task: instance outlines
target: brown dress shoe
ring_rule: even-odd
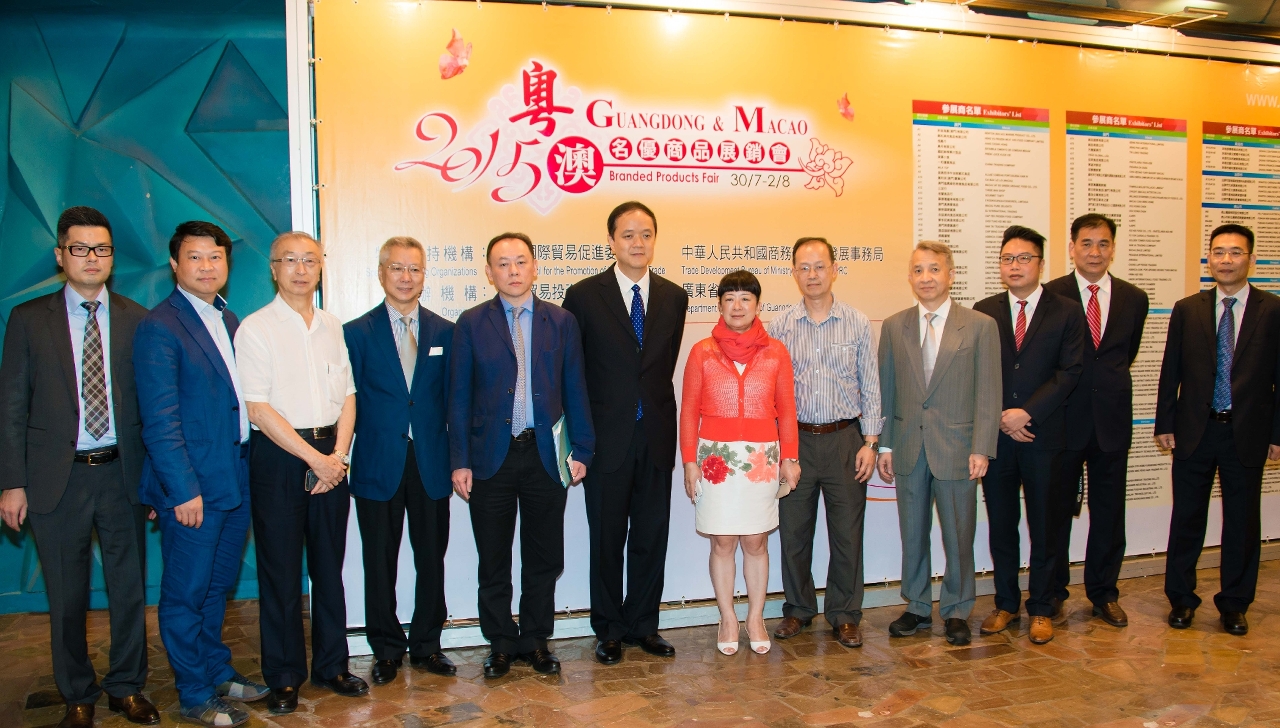
[[[852,623],[846,623],[838,626],[833,629],[834,635],[838,642],[845,647],[850,648],[857,648],[862,646],[862,636],[859,625]]]
[[[1029,631],[1029,637],[1032,643],[1037,644],[1045,644],[1053,639],[1053,626],[1050,618],[1042,616],[1032,616]]]
[[[783,618],[774,630],[773,634],[776,639],[784,640],[798,635],[808,624],[795,617],[788,616]]]
[[[980,627],[980,634],[995,634],[1004,630],[1012,623],[1017,623],[1020,619],[1019,615],[1011,613],[1001,609],[994,609],[991,614],[986,617]]]
[[[74,704],[69,704],[64,718],[58,723],[57,728],[93,728],[95,707],[94,703],[78,703]]]
[[[109,695],[108,707],[112,712],[123,714],[126,719],[135,724],[148,725],[159,724],[160,716],[154,705],[139,692],[124,698],[117,698]]]
[[[1095,605],[1092,612],[1094,616],[1099,616],[1102,620],[1115,627],[1126,627],[1128,623],[1127,615],[1117,602],[1109,602],[1101,606]]]

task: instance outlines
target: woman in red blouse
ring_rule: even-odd
[[[721,616],[717,648],[729,656],[737,651],[739,628],[733,605],[737,548],[741,544],[749,604],[746,627],[752,650],[763,655],[771,646],[763,616],[768,576],[767,534],[778,526],[778,498],[793,490],[799,478],[797,420],[791,359],[783,344],[769,337],[758,318],[761,288],[757,277],[742,269],[725,275],[719,285],[720,318],[710,337],[692,346],[684,372],[680,434],[686,493],[694,503],[696,530],[711,537],[710,573]]]

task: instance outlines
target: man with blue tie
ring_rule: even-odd
[[[232,242],[226,232],[210,222],[192,221],[179,224],[170,241],[170,261],[177,283],[175,291],[140,322],[133,342],[143,439],[147,447],[140,488],[141,501],[155,508],[161,529],[164,566],[158,612],[160,635],[168,653],[184,718],[208,726],[235,726],[248,722],[248,712],[221,699],[226,697],[245,702],[266,698],[268,687],[250,681],[231,667],[231,651],[221,639],[226,603],[238,575],[250,523],[247,447],[249,424],[231,341],[239,322],[218,293],[227,283]]]
[[[532,241],[522,233],[502,233],[487,244],[485,273],[498,291],[496,298],[463,312],[457,321],[453,343],[448,414],[449,445],[454,491],[468,502],[478,554],[479,618],[482,634],[491,643],[491,655],[483,662],[486,679],[506,675],[514,658],[526,661],[540,674],[559,674],[561,665],[547,645],[554,628],[555,581],[563,570],[564,533],[563,528],[567,483],[562,482],[553,428],[564,418],[562,436],[569,439],[567,462],[569,480],[579,483],[590,465],[595,441],[585,380],[584,360],[578,325],[572,314],[537,299],[530,291],[538,271]],[[512,616],[512,550],[517,512],[521,520],[521,594],[518,626]]]
[[[343,327],[356,388],[356,411],[350,484],[360,529],[364,564],[366,636],[375,659],[370,678],[378,686],[394,680],[407,648],[411,664],[448,677],[457,673],[454,664],[441,652],[440,634],[447,615],[444,592],[444,560],[449,538],[451,480],[445,422],[448,378],[447,366],[454,325],[418,304],[425,281],[425,254],[421,243],[411,237],[391,237],[379,250],[378,279],[387,295],[377,307]],[[406,512],[416,574],[414,610],[407,641],[396,610],[396,576]]]

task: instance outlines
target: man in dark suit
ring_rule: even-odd
[[[1005,231],[999,261],[1001,278],[1008,290],[977,303],[973,308],[997,320],[1002,352],[1003,407],[995,467],[982,481],[989,524],[989,547],[993,559],[996,609],[982,622],[982,634],[998,633],[1018,619],[1021,597],[1019,584],[1021,511],[1024,498],[1031,546],[1027,612],[1031,619],[1029,634],[1032,643],[1043,644],[1052,639],[1053,574],[1056,545],[1056,470],[1066,442],[1065,402],[1078,382],[1083,365],[1084,315],[1071,300],[1044,290],[1040,283],[1045,237],[1029,228],[1014,225]]]
[[[356,387],[356,415],[350,484],[361,534],[365,582],[366,637],[375,658],[370,678],[376,686],[393,681],[407,648],[411,664],[445,676],[457,674],[454,664],[441,652],[440,634],[447,615],[444,591],[444,560],[449,538],[451,484],[446,427],[448,360],[454,325],[418,304],[425,281],[425,255],[422,245],[412,237],[393,237],[384,243],[379,253],[378,279],[386,293],[383,303],[343,327]],[[397,566],[406,512],[416,574],[414,609],[408,641],[396,611]]]
[[[1062,499],[1052,508],[1060,522],[1053,582],[1056,613],[1068,596],[1070,569],[1069,549],[1073,514],[1079,512],[1077,485],[1087,463],[1089,526],[1084,575],[1086,593],[1093,605],[1093,614],[1115,627],[1128,626],[1127,616],[1119,604],[1117,582],[1125,552],[1125,508],[1128,452],[1132,441],[1133,389],[1130,368],[1139,351],[1149,305],[1147,293],[1107,272],[1115,253],[1116,223],[1104,215],[1089,213],[1073,221],[1069,249],[1075,271],[1045,284],[1045,290],[1073,300],[1084,310],[1087,328],[1081,378],[1066,403],[1067,442],[1062,458]]]
[[[246,711],[221,699],[226,697],[245,702],[260,700],[268,694],[267,687],[249,680],[231,666],[232,652],[221,639],[226,602],[235,587],[250,523],[247,451],[249,426],[232,343],[239,322],[218,293],[227,283],[232,242],[226,232],[210,222],[192,221],[178,225],[170,241],[170,261],[178,286],[139,325],[134,344],[143,438],[148,450],[140,488],[142,501],[155,508],[161,529],[164,566],[158,612],[160,633],[168,653],[184,718],[208,726],[240,725],[249,719]]]
[[[1249,630],[1245,614],[1255,595],[1260,557],[1260,498],[1264,460],[1280,460],[1280,298],[1249,285],[1248,274],[1256,262],[1253,231],[1237,224],[1216,227],[1209,238],[1208,267],[1216,286],[1178,301],[1172,311],[1159,381],[1155,433],[1160,447],[1173,450],[1172,483],[1173,504],[1166,564],[1165,594],[1173,607],[1167,620],[1173,628],[1188,628],[1201,601],[1196,594],[1196,567],[1204,539],[1215,472],[1219,477],[1222,499],[1221,590],[1213,597],[1226,632],[1242,636]]]
[[[616,664],[622,658],[622,643],[637,644],[649,654],[672,658],[675,648],[658,634],[659,610],[663,588],[670,515],[670,501],[677,432],[673,377],[684,329],[688,298],[684,289],[649,270],[656,246],[657,226],[655,213],[638,201],[619,204],[607,219],[608,242],[617,262],[606,271],[576,283],[567,290],[562,307],[574,315],[582,333],[587,382],[596,434],[596,455],[584,484],[590,535],[591,623],[597,638],[596,659],[606,665]],[[623,597],[624,547],[626,554],[628,595]]]
[[[462,313],[455,326],[451,364],[448,424],[453,489],[468,502],[478,554],[479,618],[482,633],[493,649],[483,666],[486,679],[506,675],[514,658],[525,660],[540,674],[559,674],[561,664],[547,646],[554,629],[555,582],[563,568],[564,534],[563,524],[567,485],[581,481],[590,465],[595,441],[585,380],[581,338],[574,315],[535,298],[530,291],[537,272],[533,243],[522,233],[503,233],[487,243],[485,272],[499,295]],[[518,625],[512,617],[512,549],[517,512],[521,521],[521,593]]]
[[[55,257],[68,283],[57,291],[16,306],[9,317],[0,372],[0,469],[6,476],[0,480],[0,516],[16,532],[29,515],[44,576],[49,603],[52,659],[56,684],[68,707],[60,728],[90,728],[96,701],[105,689],[110,709],[139,724],[159,723],[159,713],[141,693],[147,678],[144,565],[146,508],[138,503],[137,485],[144,454],[131,354],[134,331],[147,309],[104,288],[114,261],[110,223],[97,209],[72,206],[58,217]],[[97,530],[110,605],[110,667],[100,687],[87,651],[86,632],[93,531]]]

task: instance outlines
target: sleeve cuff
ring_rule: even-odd
[[[884,447],[880,447],[878,450],[879,454],[893,453],[892,452],[892,448]]]

